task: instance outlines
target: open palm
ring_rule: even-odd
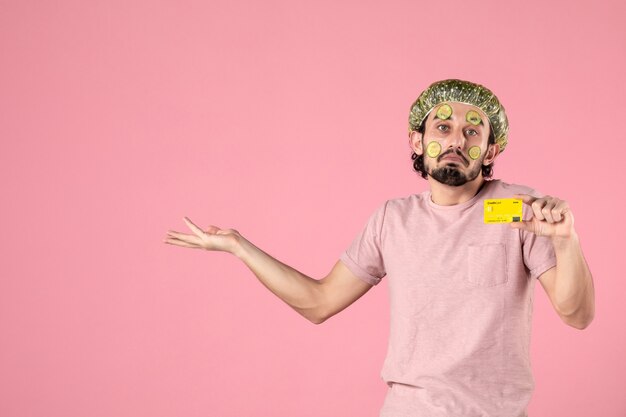
[[[167,231],[167,236],[164,242],[168,244],[172,244],[178,246],[216,251],[232,252],[241,236],[237,230],[231,229],[221,229],[217,226],[211,225],[205,230],[203,230],[186,217],[182,218],[194,234],[188,234],[172,231]]]

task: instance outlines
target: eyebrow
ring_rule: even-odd
[[[452,115],[449,117],[445,119],[440,119],[437,115],[436,113],[433,119],[434,120],[436,119],[441,120],[443,121],[448,120],[453,118],[453,115]],[[484,127],[484,124],[482,120],[482,117],[479,124],[479,125],[483,125]]]

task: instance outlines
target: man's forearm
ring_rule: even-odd
[[[583,255],[578,236],[575,232],[570,238],[553,239],[554,248],[557,260],[555,286],[555,300],[559,310],[570,323],[583,328],[591,322],[595,313],[595,295],[592,276]]]
[[[243,261],[262,283],[267,288],[295,310],[313,323],[320,323],[320,312],[321,290],[319,281],[305,275],[272,257],[246,239],[241,237],[233,254]]]

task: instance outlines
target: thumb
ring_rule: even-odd
[[[214,225],[209,225],[206,230],[205,233],[208,234],[219,234],[220,231],[223,231],[220,228]]]
[[[532,221],[523,221],[519,222],[512,222],[510,223],[510,227],[514,229],[519,229],[532,232],[533,230],[533,226]]]

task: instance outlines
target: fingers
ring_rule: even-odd
[[[565,215],[569,210],[569,204],[565,201],[559,199],[555,197],[550,197],[545,203],[541,209],[541,212],[548,223],[557,223],[563,221],[565,217]]]
[[[553,199],[547,200],[545,205],[544,206],[541,211],[545,219],[548,223],[553,223],[555,222],[553,212],[552,212],[554,208],[559,200],[555,198]]]
[[[181,240],[169,237],[164,240],[164,243],[170,244],[178,246],[193,248],[198,248],[198,249],[202,248],[197,245]]]
[[[203,231],[186,217],[183,218],[183,219],[188,226],[196,235],[200,237],[204,235],[204,231]]]
[[[569,206],[567,202],[556,197],[549,196],[549,195],[539,198],[520,194],[515,196],[514,198],[522,198],[523,201],[531,206],[533,215],[536,219],[550,223],[556,223],[562,221],[564,218],[565,213],[569,212]]]
[[[185,243],[191,244],[195,247],[201,246],[202,240],[202,239],[196,236],[172,231],[168,231],[167,233],[168,237],[172,238],[178,241],[181,241]]]
[[[197,226],[188,217],[183,217],[185,222],[194,234],[187,234],[169,230],[167,232],[167,237],[163,242],[180,246],[210,250],[215,250],[230,251],[237,242],[237,236],[235,236],[240,234],[234,229],[220,229],[218,226],[210,225],[205,232]]]
[[[565,215],[569,210],[569,206],[567,202],[563,200],[560,200],[556,205],[553,210],[555,213],[553,217],[557,223],[558,222],[564,219]]]
[[[549,211],[544,211],[544,209],[549,202],[551,201],[552,197],[550,196],[545,196],[541,198],[537,198],[531,203],[531,207],[533,212],[533,216],[539,220],[547,220],[546,217]]]
[[[550,196],[545,196],[541,198],[534,197],[530,195],[524,194],[517,194],[513,197],[522,199],[523,203],[527,204],[531,207],[533,212],[533,216],[539,220],[545,220],[551,223],[554,222],[551,215],[552,206],[552,202],[553,198]]]
[[[527,194],[516,194],[512,197],[515,198],[520,199],[526,204],[531,205],[537,198]]]
[[[540,220],[545,220],[545,216],[543,214],[541,210],[545,204],[545,199],[539,198],[526,194],[514,194],[513,198],[521,199],[523,203],[529,205],[533,211],[533,216]]]
[[[547,201],[546,198],[537,198],[532,202],[531,207],[533,215],[533,217],[537,218],[539,220],[545,220],[542,210]]]

